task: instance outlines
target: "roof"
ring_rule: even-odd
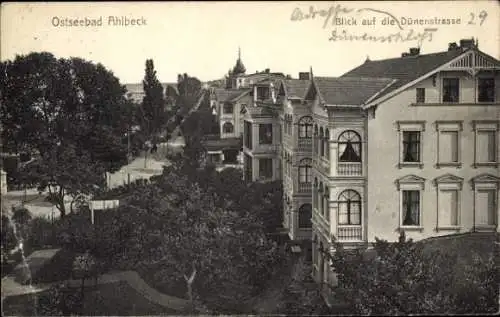
[[[347,77],[390,78],[398,80],[377,97],[381,97],[417,79],[439,67],[449,62],[465,52],[460,49],[448,51],[436,53],[402,57],[373,61],[368,60],[363,64],[357,67],[341,76],[343,78]]]
[[[367,101],[376,94],[383,90],[394,82],[394,79],[384,78],[374,78],[352,77],[313,77],[313,81],[319,91],[320,96],[325,103],[329,105],[361,105]]]
[[[310,83],[310,80],[293,79],[289,79],[287,80],[283,80],[288,98],[300,98],[300,99],[304,98]]]
[[[203,145],[206,150],[209,151],[213,151],[229,149],[240,149],[242,146],[242,142],[241,138],[222,138],[217,139],[208,139],[203,141]]]
[[[219,102],[234,102],[238,100],[238,99],[251,91],[251,89],[233,89],[215,88],[214,91],[216,98]]]

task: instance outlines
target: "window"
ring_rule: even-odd
[[[436,127],[438,138],[437,142],[438,146],[437,156],[437,167],[450,166],[461,166],[461,153],[461,144],[460,139],[461,141],[462,122],[456,121],[436,121]]]
[[[477,136],[478,150],[477,155],[478,153],[478,162],[496,162],[496,153],[495,153],[497,149],[496,144],[496,140],[495,131],[478,131]]]
[[[273,143],[272,124],[260,124],[259,127],[259,144],[271,144]]]
[[[251,122],[245,121],[244,124],[244,144],[248,149],[252,149],[252,139],[253,135],[252,130],[252,126]]]
[[[422,223],[422,212],[421,208],[422,204],[422,193],[424,189],[425,179],[415,175],[407,175],[397,180],[397,185],[400,192],[400,227],[406,229],[422,229],[421,225]]]
[[[485,189],[483,190],[478,190],[476,194],[477,199],[476,200],[477,204],[476,223],[477,226],[485,227],[486,226],[496,226],[496,190],[492,189]]]
[[[437,220],[437,230],[459,229],[460,223],[460,216],[461,194],[463,179],[451,174],[446,174],[435,179],[435,183],[437,188],[437,203],[438,201],[437,211],[438,215]]]
[[[495,102],[495,79],[493,78],[478,78],[478,102]]]
[[[399,167],[413,167],[417,166],[421,168],[423,167],[422,150],[422,139],[423,131],[425,131],[425,121],[399,121],[397,122],[400,140],[400,160]]]
[[[323,198],[324,202],[324,216],[327,222],[331,221],[330,220],[330,212],[329,203],[330,199],[329,187],[325,185],[324,188]]]
[[[319,137],[318,140],[319,154],[322,158],[324,155],[324,148],[325,150],[324,143],[324,134],[323,129],[324,128],[320,127]]]
[[[442,189],[444,190],[440,190],[438,204],[439,204],[438,219],[439,226],[450,227],[454,227],[458,226],[458,190],[452,189],[448,190]]]
[[[420,131],[403,131],[403,162],[410,162],[412,163],[416,162],[420,162]]]
[[[250,155],[246,154],[244,156],[244,162],[245,176],[245,180],[248,181],[253,181],[253,173],[252,162],[252,158]]]
[[[223,110],[224,114],[232,114],[233,112],[233,108],[234,108],[232,104],[230,104],[226,103],[225,105],[224,103]]]
[[[321,181],[319,184],[318,196],[319,210],[321,215],[324,216],[324,212],[325,208],[323,196],[324,192],[323,182]]]
[[[425,88],[416,88],[416,103],[425,103]]]
[[[459,79],[457,78],[443,78],[443,102],[458,103],[459,101]]]
[[[319,153],[319,137],[318,128],[315,124],[314,128],[313,143],[313,153],[316,155],[320,154]]]
[[[270,94],[269,87],[257,87],[257,100],[266,100],[270,98]]]
[[[312,219],[312,208],[311,204],[303,204],[299,209],[299,228],[311,228],[312,226],[311,217]]]
[[[420,191],[416,190],[404,190],[403,193],[403,220],[402,222],[403,226],[420,226]]]
[[[354,131],[348,131],[343,132],[340,136],[338,140],[339,152],[339,162],[361,162],[361,139],[359,135]]]
[[[339,196],[339,206],[338,217],[339,225],[361,225],[361,196],[356,191],[352,190],[347,190],[342,192]]]
[[[234,128],[232,123],[228,122],[225,122],[223,126],[223,132],[226,133],[232,133],[234,132]]]
[[[313,196],[313,205],[317,212],[318,210],[319,212],[319,205],[318,196],[319,194],[318,181],[316,177],[314,181]]]
[[[324,140],[324,147],[325,147],[324,151],[324,155],[327,160],[330,160],[330,140],[330,135],[328,127],[325,131]]]
[[[259,160],[259,177],[263,179],[268,179],[272,178],[273,174],[273,162],[272,158],[262,158],[260,159]]]
[[[300,160],[299,171],[299,183],[311,183],[312,179],[311,178],[312,168],[312,164],[311,159],[306,159]]]
[[[474,230],[485,230],[492,231],[496,230],[500,220],[498,205],[498,194],[500,182],[500,177],[488,174],[482,174],[473,178],[472,181],[475,199],[474,204]]]
[[[473,124],[475,132],[475,167],[482,166],[498,166],[498,132],[500,124],[500,121],[473,121]]]
[[[299,121],[299,138],[308,138],[308,139],[312,138],[313,128],[313,121],[312,117],[308,116],[304,116],[306,117],[302,117]]]

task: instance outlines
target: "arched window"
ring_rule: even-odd
[[[308,116],[301,117],[298,123],[299,125],[299,138],[305,138],[309,139],[312,138],[313,130],[313,121],[312,117]]]
[[[348,130],[343,132],[339,137],[338,141],[339,147],[339,162],[361,162],[361,139],[358,133],[352,130]]]
[[[320,126],[318,142],[319,154],[322,158],[324,155],[324,134],[322,126],[321,128]]]
[[[328,160],[330,160],[329,153],[330,155],[330,145],[329,143],[330,135],[328,127],[325,131],[325,137],[324,135],[325,143],[324,141],[325,148],[324,152],[325,154],[325,158]]]
[[[325,185],[323,198],[325,202],[324,204],[325,206],[325,218],[329,223],[330,217],[329,198],[330,197],[329,188],[329,187]]]
[[[311,217],[312,219],[312,208],[311,204],[303,204],[299,209],[299,228],[311,228],[312,226]]]
[[[223,108],[224,114],[232,114],[233,112],[233,105],[229,103],[225,103],[227,104],[224,104]]]
[[[234,132],[234,128],[233,124],[229,122],[225,122],[223,126],[223,132],[226,133],[232,133]]]
[[[339,196],[339,215],[338,217],[339,221],[339,225],[361,225],[361,197],[357,191],[351,190],[344,190]]]
[[[300,160],[299,167],[299,183],[311,183],[312,179],[312,160],[308,158],[307,158]]]

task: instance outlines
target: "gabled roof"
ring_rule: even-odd
[[[384,78],[343,77],[313,77],[313,79],[308,90],[312,89],[316,91],[321,101],[328,105],[353,106],[358,106],[362,105],[376,95],[394,83],[394,79]]]
[[[416,80],[458,57],[471,49],[455,49],[449,51],[427,54],[423,54],[373,61],[369,60],[357,67],[341,76],[342,77],[366,77],[389,78],[394,79],[397,81],[376,97],[380,98]],[[487,55],[481,52],[481,54]]]
[[[285,80],[280,81],[285,89],[285,91],[287,98],[292,99],[302,99],[304,98],[306,93],[309,86],[310,80],[292,79],[289,79]]]
[[[250,89],[231,89],[215,88],[214,91],[216,98],[219,102],[234,102],[236,101],[240,98],[247,94],[252,90]]]

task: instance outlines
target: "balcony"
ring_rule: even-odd
[[[304,193],[310,192],[308,193],[310,193],[312,189],[312,183],[300,183],[299,181],[299,192]]]
[[[361,176],[362,174],[362,163],[358,162],[339,162],[337,166],[337,174],[340,176]]]
[[[339,225],[337,228],[337,237],[340,242],[358,242],[363,241],[363,235],[362,226],[360,225]]]
[[[312,153],[312,139],[300,138],[298,140],[298,149],[301,153],[302,152]]]

